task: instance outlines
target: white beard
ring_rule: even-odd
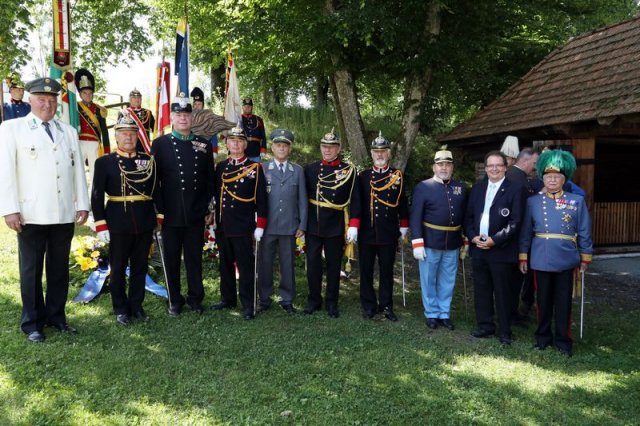
[[[382,168],[386,166],[386,161],[383,159],[377,159],[374,161],[374,165],[379,168]]]

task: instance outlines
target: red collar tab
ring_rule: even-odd
[[[248,157],[244,156],[238,159],[229,158],[229,164],[234,165],[240,165],[244,163],[247,159],[247,158]]]
[[[389,165],[387,165],[383,168],[381,168],[374,166],[373,167],[373,171],[377,173],[383,173],[388,171],[389,169]]]
[[[321,164],[324,166],[333,166],[335,167],[339,165],[341,161],[340,158],[336,158],[335,160],[329,162],[324,160],[323,159]]]

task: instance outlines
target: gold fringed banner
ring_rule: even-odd
[[[53,0],[53,21],[54,25],[53,32],[53,62],[56,67],[62,71],[71,69],[71,59],[70,54],[71,48],[70,44],[71,36],[71,26],[69,0]]]

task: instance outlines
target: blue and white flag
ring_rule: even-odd
[[[186,17],[181,17],[176,30],[176,41],[175,64],[175,74],[178,75],[178,82],[176,94],[184,93],[188,97],[190,92],[189,89],[189,25]]]

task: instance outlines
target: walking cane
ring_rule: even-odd
[[[159,231],[154,232],[154,238],[158,247],[164,275],[165,279],[165,286],[167,291],[167,295],[169,304],[169,308],[172,309],[172,305],[169,287],[168,286],[169,281],[166,269],[164,250],[163,242],[161,234],[161,231],[157,230]]]
[[[463,279],[464,299],[465,316],[465,320],[468,320],[468,304],[467,291],[466,274],[465,267],[465,263],[464,259],[461,259],[462,269]]]
[[[582,269],[580,272],[581,276],[581,302],[580,323],[580,339],[584,338],[583,337],[584,312],[584,308],[585,294],[584,295],[585,287],[585,282],[584,284],[585,277],[585,273]]]
[[[253,315],[255,316],[257,312],[257,289],[258,271],[257,267],[258,251],[259,241],[255,241],[254,260],[254,275],[253,308]]]
[[[403,305],[406,309],[406,299],[405,292],[406,294],[405,283],[405,274],[404,253],[404,238],[401,238],[401,258],[402,280],[402,287]]]

